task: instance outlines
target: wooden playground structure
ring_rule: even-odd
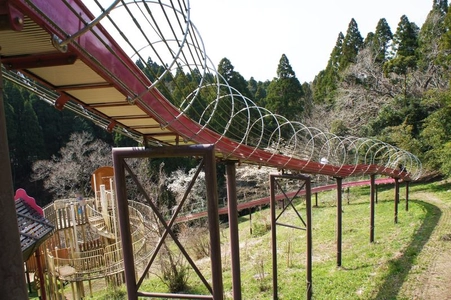
[[[30,258],[26,263],[27,272],[35,274],[35,280],[41,299],[66,299],[66,294],[71,294],[71,299],[81,299],[87,296],[86,287],[87,285],[91,297],[93,292],[92,280],[102,279],[106,280],[104,286],[114,289],[124,283],[124,269],[122,247],[117,220],[113,181],[113,167],[101,167],[93,174],[92,185],[95,192],[95,197],[90,199],[83,199],[81,195],[77,195],[73,198],[57,200],[43,208],[45,218],[49,220],[54,226],[54,233],[41,246],[36,255]],[[145,221],[150,213],[150,208],[143,204],[135,201],[129,201],[131,236],[133,243],[133,252],[137,263],[145,263],[149,255],[148,247],[149,237],[149,230],[145,230]],[[45,273],[46,281],[42,283],[37,275],[40,271]],[[45,266],[43,270],[38,270],[37,259],[40,259],[40,265]],[[70,284],[70,292],[66,287]]]

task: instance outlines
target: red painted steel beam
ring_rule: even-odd
[[[240,211],[254,207],[269,204],[270,200],[270,196],[258,199],[249,201],[242,203],[238,203],[237,211]],[[207,216],[206,210],[201,212],[188,214],[177,219],[177,222],[184,222],[188,221],[193,220]],[[337,184],[331,184],[323,186],[316,187],[312,187],[310,192],[315,193],[333,190],[337,188]],[[342,183],[343,188],[347,187],[366,186],[371,185],[371,180],[362,180],[364,181],[348,182]],[[375,185],[394,184],[395,180],[391,178],[386,178],[382,179],[375,179]],[[218,211],[219,215],[223,215],[228,214],[228,207],[220,207]],[[284,198],[284,194],[280,194],[275,196],[276,200],[280,200]],[[289,197],[293,197],[298,192],[290,192],[285,194]],[[298,194],[299,196],[304,195],[305,191],[301,190]]]
[[[8,57],[2,59],[2,63],[6,69],[12,69],[16,70],[32,68],[49,67],[53,66],[70,65],[75,63],[77,56],[71,53],[51,53],[53,54],[35,55],[28,56]]]
[[[0,30],[7,29],[16,30],[14,31],[19,31],[23,29],[23,24],[24,18],[23,13],[18,10],[9,3],[6,1],[0,1]]]

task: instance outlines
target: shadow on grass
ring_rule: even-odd
[[[443,181],[434,181],[436,182],[426,183],[411,183],[410,186],[410,191],[413,192],[421,191],[436,192],[444,192],[450,190],[451,190],[451,182]]]
[[[409,200],[409,202],[414,202],[421,206],[423,206],[426,211],[426,215],[422,224],[414,234],[411,242],[407,247],[401,256],[389,261],[389,273],[375,298],[380,300],[397,299],[397,295],[407,275],[414,264],[415,257],[419,254],[426,243],[429,240],[434,229],[438,223],[442,213],[440,209],[432,204],[417,200]]]

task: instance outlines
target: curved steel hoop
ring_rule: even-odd
[[[398,170],[402,167],[408,173],[410,178],[415,179],[421,175],[421,163],[415,155],[381,141],[369,138],[349,137],[341,137],[292,121],[269,111],[243,95],[228,82],[216,69],[206,53],[206,49],[199,33],[191,19],[189,0],[183,1],[122,0],[111,10],[111,0],[96,0],[96,8],[99,12],[100,23],[111,32],[113,36],[150,79],[152,83],[134,97],[133,101],[139,101],[143,94],[155,92],[155,87],[160,91],[179,108],[180,113],[165,121],[164,126],[169,126],[185,115],[201,125],[200,130],[212,130],[221,136],[236,141],[235,148],[231,155],[242,145],[263,149],[274,155],[278,154],[324,165],[332,165],[337,167],[337,173],[344,168],[350,169],[352,173],[371,173],[377,164],[377,170]],[[195,86],[191,80],[184,83],[180,79],[182,75],[188,78],[195,78]],[[199,131],[185,138],[193,140]],[[183,89],[185,95],[180,99],[180,93]],[[101,13],[109,10],[105,17]]]

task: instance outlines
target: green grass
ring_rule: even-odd
[[[414,234],[421,229],[432,208],[428,205],[419,201],[410,202],[409,212],[399,211],[398,224],[394,224],[394,202],[388,200],[392,195],[381,193],[376,209],[375,243],[369,243],[369,210],[368,195],[356,199],[351,195],[350,204],[343,206],[342,266],[338,268],[336,264],[336,208],[330,200],[328,193],[320,196],[326,199],[320,207],[313,209],[312,215],[313,237],[313,291],[315,299],[368,299],[377,296],[380,287],[387,281],[387,289],[393,291],[396,287],[392,279],[401,280],[405,271],[414,261],[415,253],[421,245],[415,242]],[[306,292],[305,275],[306,245],[305,232],[285,227],[278,226],[277,232],[279,288],[278,292],[280,299],[292,299],[305,297]],[[252,268],[248,265],[257,265],[259,260],[264,260],[265,271],[271,278],[270,233],[263,236],[246,242],[253,245],[241,251],[241,256],[243,275],[243,299],[270,299],[273,290],[261,291],[257,288],[258,284],[252,275]],[[295,215],[287,210],[284,222],[295,221]],[[240,228],[245,230],[247,223],[242,223]],[[265,258],[256,254],[267,252]],[[266,214],[267,210],[260,213]]]
[[[400,190],[401,202],[398,207],[398,223],[394,224],[394,190],[391,185],[379,189],[375,221],[375,243],[369,243],[369,213],[369,187],[354,188],[350,189],[350,200],[349,205],[344,201],[343,209],[342,266],[337,268],[336,259],[336,220],[335,193],[331,192],[319,194],[319,207],[313,209],[312,215],[313,237],[313,294],[315,299],[397,299],[399,291],[409,272],[416,263],[416,258],[429,238],[440,217],[440,209],[420,199],[413,198],[415,191],[422,190],[435,193],[443,192],[443,196],[448,197],[447,192],[450,188],[434,184],[427,185],[412,185],[410,192],[409,211],[405,211],[404,190]],[[305,248],[305,232],[289,228],[277,226],[279,299],[294,299],[305,298],[306,293]],[[249,221],[240,224],[240,241],[246,245],[241,251],[242,291],[244,299],[269,299],[273,296],[271,288],[262,292],[255,277],[256,273],[252,266],[258,265],[259,260],[264,260],[264,266],[267,277],[271,278],[270,232],[260,237],[249,237]],[[299,225],[293,212],[288,210],[283,223],[288,223],[291,219],[293,225]],[[296,206],[305,215],[302,209],[303,203]],[[265,259],[260,255],[267,251]],[[268,210],[260,213],[268,215]],[[253,219],[259,218],[256,214]],[[230,285],[224,285],[230,289]]]
[[[312,209],[313,246],[313,270],[312,279],[314,299],[408,299],[408,296],[402,294],[401,288],[404,282],[409,280],[409,273],[423,271],[417,260],[425,244],[429,239],[441,216],[440,209],[420,198],[423,193],[432,193],[443,201],[451,204],[451,185],[446,182],[425,184],[410,184],[409,210],[405,212],[405,189],[401,188],[400,195],[401,201],[398,208],[398,223],[394,224],[394,186],[379,187],[375,219],[375,243],[370,243],[370,224],[369,187],[350,188],[349,201],[343,195],[342,258],[342,266],[337,268],[336,247],[336,220],[335,191],[318,194],[319,206]],[[271,231],[257,235],[250,235],[251,224],[248,216],[242,216],[239,225],[241,247],[240,251],[242,299],[272,299]],[[306,244],[305,231],[277,225],[278,299],[306,299]],[[225,297],[230,300],[232,294],[230,256],[223,253],[223,277]],[[168,292],[158,279],[152,278],[145,281],[140,291]],[[279,219],[280,223],[303,226],[293,209],[288,209]],[[189,284],[192,288],[189,293],[207,294],[207,289],[203,287],[193,270]],[[252,214],[252,225],[269,222],[269,208]],[[297,209],[305,219],[305,204],[299,200],[295,205]],[[228,244],[228,227],[220,237],[225,248]],[[198,264],[206,273],[209,281],[209,261]],[[93,299],[106,299],[105,295],[98,293]]]

